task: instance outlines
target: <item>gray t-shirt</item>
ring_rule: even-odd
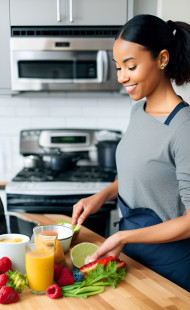
[[[185,214],[186,209],[190,209],[190,106],[188,105],[177,112],[177,113],[168,125],[161,122],[156,118],[148,114],[144,110],[144,101],[136,104],[132,109],[130,122],[126,132],[118,145],[116,153],[116,159],[118,174],[118,180],[119,194],[130,208],[136,208],[145,207],[154,210],[161,219],[165,221]]]

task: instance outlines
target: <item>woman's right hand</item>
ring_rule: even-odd
[[[101,195],[102,194],[99,193],[95,194],[86,198],[80,199],[73,207],[72,221],[72,225],[76,225],[77,224],[81,225],[87,217],[91,214],[95,213],[99,210],[103,203],[101,203]]]
[[[117,197],[118,189],[118,180],[116,180],[110,185],[106,188],[99,192],[93,195],[86,198],[84,198],[78,201],[73,207],[72,221],[72,225],[77,225],[75,224],[81,225],[88,216],[97,212],[107,200],[111,200],[116,198]]]

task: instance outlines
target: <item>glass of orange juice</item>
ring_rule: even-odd
[[[53,284],[54,270],[54,258],[55,248],[56,236],[43,236],[38,238],[37,242],[30,242],[25,246],[26,252],[25,258],[26,262],[26,271],[29,287],[32,292],[37,294],[41,294],[45,293],[48,287]]]

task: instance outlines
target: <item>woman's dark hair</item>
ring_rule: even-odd
[[[159,52],[164,49],[168,50],[170,57],[169,62],[165,70],[167,75],[170,79],[175,81],[177,85],[181,85],[185,83],[190,82],[190,25],[186,23],[177,21],[175,22],[170,20],[166,22],[164,20],[152,15],[144,14],[142,15],[138,15],[134,17],[125,24],[120,30],[116,38],[116,39],[120,38],[132,42],[137,43],[144,46],[146,50],[150,51],[151,54],[154,59],[158,56]]]

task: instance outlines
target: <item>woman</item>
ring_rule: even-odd
[[[87,216],[98,211],[105,201],[118,197],[118,202],[122,213],[122,217],[119,223],[119,231],[108,238],[89,260],[92,261],[110,255],[118,256],[121,251],[184,288],[190,292],[190,143],[189,139],[190,131],[190,106],[173,91],[171,80],[175,81],[178,86],[190,81],[190,25],[180,22],[164,21],[157,17],[149,15],[138,15],[125,24],[121,29],[116,39],[113,49],[113,54],[116,65],[118,80],[125,87],[131,98],[136,101],[146,97],[146,103],[138,102],[132,109],[130,122],[127,130],[120,142],[117,149],[116,156],[118,175],[118,180],[102,191],[92,196],[81,200],[74,206],[72,220],[73,224],[82,224]]]

